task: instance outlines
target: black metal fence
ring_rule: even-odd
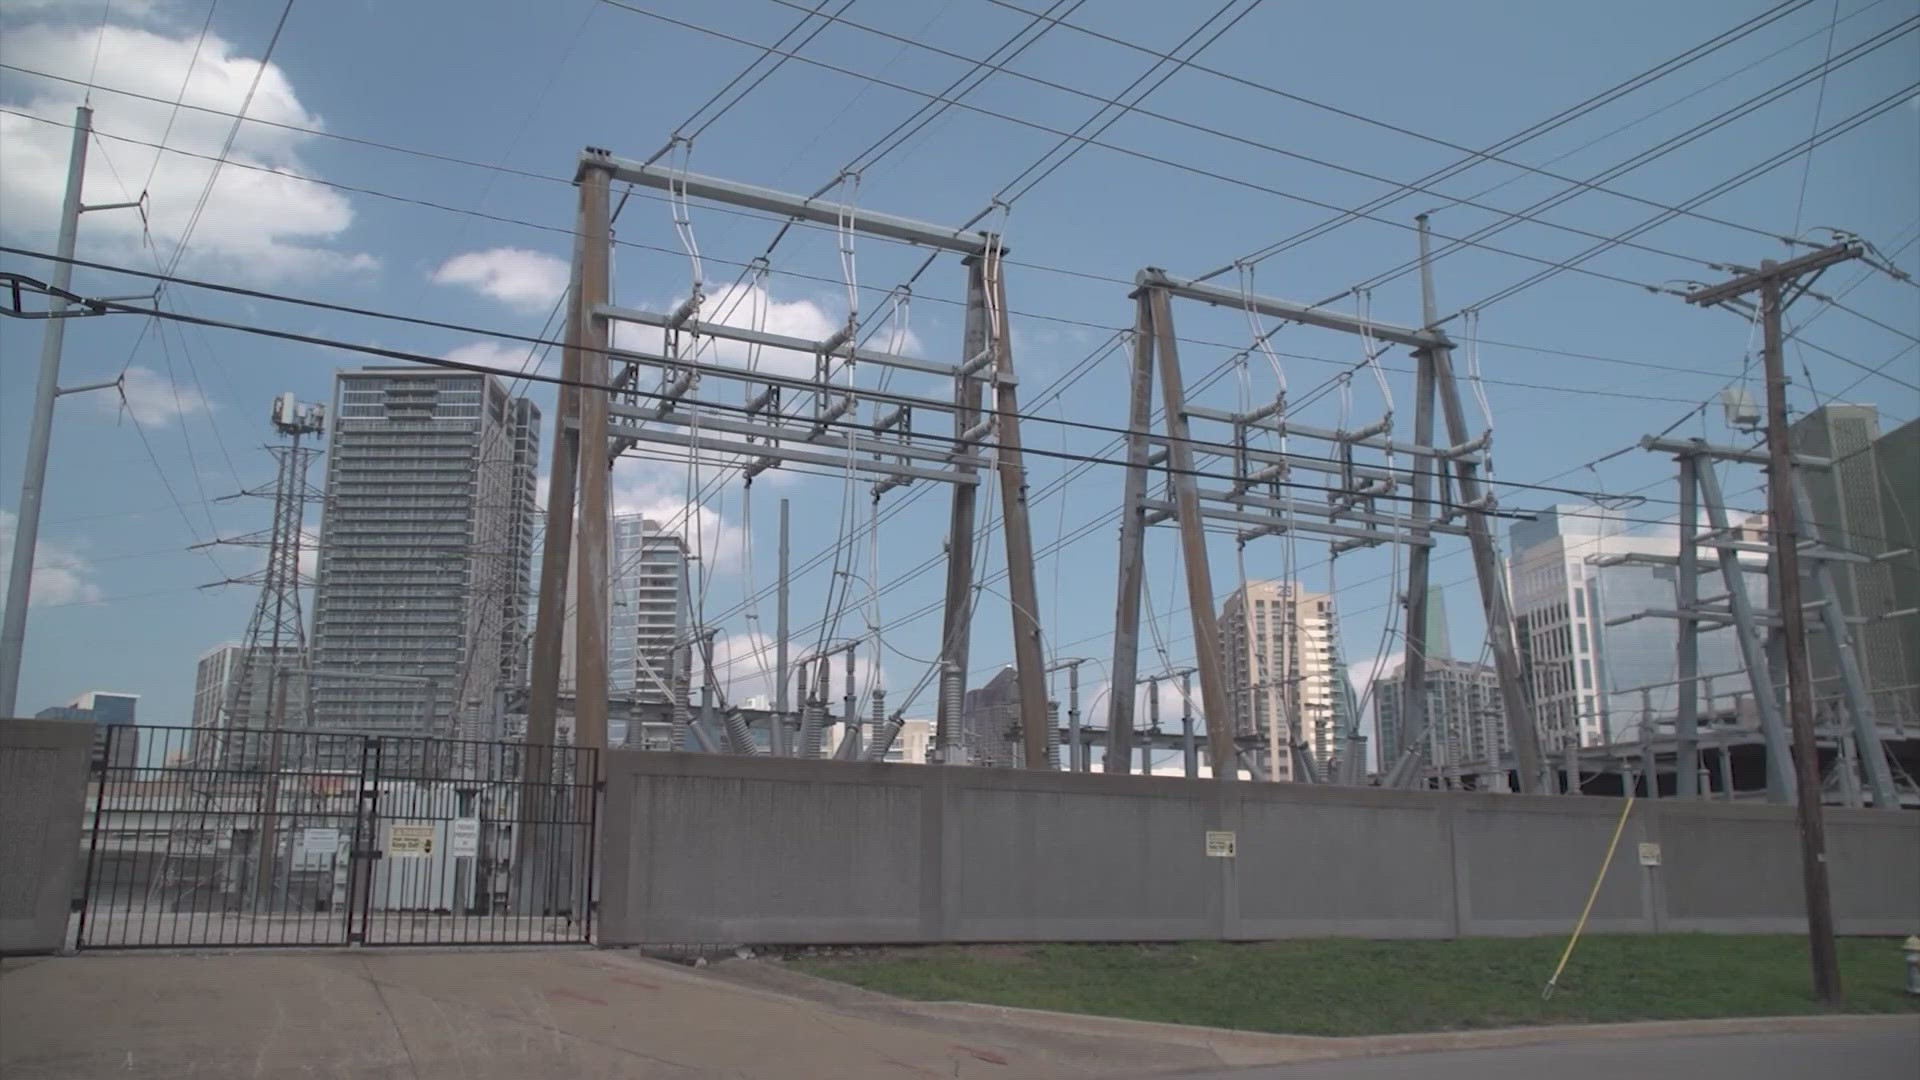
[[[548,944],[590,941],[598,800],[596,751],[582,748],[280,730],[219,733],[184,728],[110,728],[104,752],[96,755],[88,807],[87,851],[76,943],[79,948],[489,944]]]

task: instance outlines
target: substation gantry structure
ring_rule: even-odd
[[[810,198],[620,157],[590,146],[577,159],[578,219],[564,330],[563,361],[530,673],[527,742],[533,748],[554,742],[570,560],[577,560],[574,631],[576,745],[603,749],[607,745],[609,506],[610,469],[621,453],[643,444],[674,454],[743,462],[746,477],[788,463],[852,470],[871,482],[872,497],[919,481],[949,484],[951,505],[934,755],[945,761],[957,746],[976,588],[974,547],[978,495],[984,471],[994,469],[1000,493],[1022,738],[1028,767],[1050,768],[1048,708],[1015,374],[1008,330],[1002,239],[997,233],[937,226],[816,197]],[[620,306],[610,294],[610,189],[615,183],[664,191],[681,205],[695,199],[957,254],[966,266],[965,316],[959,363],[932,361],[859,346],[854,318],[828,339],[813,341],[702,319],[699,283],[675,310],[663,314]],[[814,357],[811,376],[716,362],[700,353],[705,338]],[[858,383],[857,372],[870,367],[950,380],[951,394],[934,396]],[[614,346],[615,324],[644,328],[655,350]],[[782,621],[776,687],[789,684]],[[842,717],[857,747],[860,716]],[[545,768],[529,750],[530,776]],[[733,752],[759,753],[750,742]]]
[[[1240,695],[1229,685],[1219,637],[1205,529],[1209,521],[1235,526],[1237,542],[1290,533],[1328,539],[1334,552],[1393,543],[1409,549],[1404,603],[1405,732],[1399,761],[1381,764],[1387,786],[1409,787],[1421,778],[1426,737],[1426,646],[1428,569],[1435,535],[1465,535],[1469,541],[1522,792],[1544,791],[1546,777],[1491,521],[1496,502],[1481,480],[1490,434],[1469,432],[1451,356],[1455,344],[1437,327],[1424,218],[1420,221],[1424,328],[1410,328],[1182,278],[1152,267],[1139,271],[1131,297],[1136,303],[1110,692],[1107,770],[1127,771],[1133,733],[1146,529],[1169,521],[1178,527],[1209,756],[1216,780],[1237,776],[1242,751],[1253,754],[1254,776],[1262,775],[1263,755],[1290,753],[1300,779],[1318,778],[1295,733],[1273,715],[1251,749],[1235,730]],[[1300,425],[1288,417],[1284,391],[1268,404],[1239,413],[1201,407],[1185,399],[1173,314],[1175,299],[1246,311],[1250,315],[1337,331],[1411,350],[1417,364],[1413,439],[1395,440],[1390,415],[1353,431]],[[1195,467],[1196,447],[1232,458],[1232,481],[1225,487],[1203,486]],[[1295,470],[1325,477],[1323,501],[1297,497]],[[1434,443],[1436,397],[1446,424],[1446,443]],[[1160,382],[1161,419],[1153,424],[1153,385]],[[1356,461],[1356,450],[1383,455],[1380,465]],[[1278,448],[1254,446],[1267,432],[1278,438]],[[1339,779],[1360,782],[1351,767]],[[1323,450],[1300,452],[1296,440]]]

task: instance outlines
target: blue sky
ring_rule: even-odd
[[[582,145],[646,158],[759,51],[594,0],[405,5],[294,4],[249,115],[346,139],[245,124],[179,263],[180,274],[526,335],[539,332],[562,278],[575,197],[566,182]],[[93,688],[140,692],[144,723],[188,722],[195,658],[244,630],[250,594],[198,586],[257,566],[250,550],[187,551],[191,544],[266,527],[265,505],[211,500],[268,478],[266,410],[276,392],[326,400],[333,371],[363,362],[338,351],[119,316],[70,326],[63,383],[126,377],[131,423],[110,393],[61,400],[20,708],[27,713]],[[1198,275],[1319,222],[1390,188],[1250,141],[1403,183],[1455,162],[1458,152],[1218,76],[1186,69],[1152,92],[1144,108],[1242,141],[1133,113],[1099,139],[1165,163],[1089,145],[1016,199],[1006,217],[1014,343],[1026,407],[1040,415],[1118,425],[1125,414],[1123,358],[1113,351],[1055,401],[1044,390],[1132,319],[1125,282],[1145,264]],[[1602,275],[1563,273],[1484,309],[1480,325],[1498,478],[1672,498],[1669,461],[1636,451],[1580,467],[1672,422],[1741,371],[1754,339],[1743,320],[1631,285],[1723,277],[1697,260],[1754,263],[1788,249],[1742,228],[1680,217],[1582,265]],[[1768,9],[1766,3],[1318,4],[1265,0],[1199,55],[1203,66],[1464,147],[1493,143]],[[170,261],[212,166],[125,139],[218,156],[230,121],[112,92],[175,97],[209,9],[189,1],[42,2],[9,4],[0,61],[97,85],[88,202],[150,194],[150,249],[127,212],[86,215],[81,257],[148,268]],[[1856,231],[1920,274],[1920,100],[1910,99],[1814,151],[1785,165],[1699,207],[1713,217],[1777,234],[1829,225]],[[1588,178],[1822,63],[1835,6],[1817,1],[1503,157]],[[698,134],[689,159],[696,171],[811,193],[925,100],[795,59]],[[1673,205],[1809,138],[1920,79],[1920,34],[1910,33],[1616,180],[1609,189]],[[1485,162],[1259,264],[1259,291],[1313,302],[1396,267],[1413,256],[1412,215],[1432,208],[1437,233],[1459,237],[1568,185]],[[1915,417],[1920,290],[1849,265],[1820,282],[1860,314],[1822,309],[1804,339],[1900,383],[1814,350],[1789,350],[1797,409],[1836,395],[1878,404],[1890,423]],[[859,204],[934,222],[964,222],[1052,147],[1057,135],[957,107],[862,173]],[[1036,544],[1087,531],[1040,568],[1041,614],[1057,656],[1109,656],[1119,471],[1101,466],[1033,506]],[[1659,213],[1631,199],[1589,191],[1435,264],[1440,311],[1473,305],[1540,269]],[[492,339],[175,288],[170,309],[519,369],[526,350]],[[69,132],[17,115],[0,115],[0,236],[12,247],[50,248]],[[846,317],[847,297],[830,230],[790,235],[771,257],[770,323],[817,337]],[[1029,20],[987,0],[865,3],[844,18],[972,58],[987,56]],[[661,308],[685,293],[690,274],[664,202],[641,193],[620,218],[615,288],[622,302]],[[185,100],[222,111],[239,107],[282,5],[250,2],[216,8]],[[737,609],[746,577],[742,493],[736,481],[699,516],[713,571],[707,611],[737,640],[736,694],[756,691],[751,624]],[[1122,92],[1154,62],[1147,54],[1056,26],[1009,66],[1104,98]],[[831,26],[800,49],[803,58],[937,93],[969,65],[848,26]],[[796,563],[834,545],[842,516],[839,480],[788,476],[755,485],[752,528],[758,584],[770,581],[775,499],[794,499]],[[41,325],[0,319],[0,505],[11,533]],[[927,572],[884,595],[885,681],[896,694],[920,679],[938,619],[892,622],[939,598],[940,574]],[[1080,6],[1070,22],[1165,52],[1218,6],[1105,2]],[[1389,565],[1383,551],[1339,560],[1346,653],[1359,661],[1382,651]],[[630,5],[764,45],[802,14],[772,0],[642,0]],[[1045,128],[1075,129],[1099,103],[1001,73],[965,102]],[[956,359],[962,268],[948,256],[916,286],[910,340],[924,356]],[[773,223],[696,206],[692,220],[710,283],[728,283],[774,234]],[[928,492],[881,528],[878,578],[891,583],[940,549],[945,493]],[[1296,401],[1362,357],[1355,339],[1295,326],[1272,338]],[[1251,340],[1240,313],[1181,307],[1182,361],[1194,381]],[[1173,536],[1151,536],[1149,584],[1168,663],[1191,655]],[[0,69],[0,108],[66,123],[85,87]],[[615,477],[621,506],[678,513],[685,502],[685,466],[630,462]],[[1914,14],[1901,0],[1841,0],[1831,48],[1839,55]],[[863,240],[857,262],[864,316],[919,263],[921,253]],[[1464,545],[1448,542],[1434,563],[1461,643],[1481,637]],[[1005,603],[987,594],[975,623],[974,681],[1010,659]],[[1418,322],[1418,281],[1401,274],[1371,292],[1375,319]],[[1028,446],[1090,454],[1107,448],[1107,433],[1029,422]],[[796,585],[796,624],[818,617],[830,578],[816,569]],[[1247,548],[1250,576],[1283,574],[1282,545],[1272,540]],[[136,293],[138,280],[83,270],[80,293]],[[1398,350],[1381,357],[1393,394],[1411,398],[1410,358]],[[1327,584],[1322,546],[1302,543],[1296,558],[1309,588]],[[1364,376],[1353,384],[1355,423],[1379,416],[1380,392]],[[1273,373],[1257,352],[1246,371],[1252,401],[1273,396]],[[1519,510],[1565,500],[1552,492],[1506,489],[1502,505]],[[1213,546],[1215,590],[1234,584],[1231,542]],[[1326,392],[1297,415],[1333,427],[1339,395]],[[1034,458],[1029,473],[1036,493],[1072,463]],[[1232,372],[1200,399],[1235,408]],[[6,255],[0,266],[44,277],[46,264]],[[1734,476],[1728,487],[1756,507],[1755,477]],[[1725,435],[1714,412],[1680,430]],[[405,147],[494,169],[368,146]]]

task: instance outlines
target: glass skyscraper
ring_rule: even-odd
[[[1636,738],[1644,711],[1655,724],[1671,720],[1679,700],[1677,658],[1679,623],[1671,618],[1644,617],[1609,625],[1611,621],[1644,611],[1677,609],[1678,530],[1667,525],[1628,528],[1616,515],[1593,505],[1561,505],[1512,526],[1508,571],[1518,642],[1544,747],[1555,750],[1571,739],[1585,746]],[[1744,685],[1745,677],[1733,629],[1722,625],[1700,633],[1698,675],[1714,678],[1716,692]],[[1745,589],[1757,606],[1765,603],[1764,563],[1743,559]],[[1711,549],[1702,550],[1701,594],[1723,593]]]

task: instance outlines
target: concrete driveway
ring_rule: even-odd
[[[1843,1017],[1473,1032],[1351,1040],[1255,1034],[970,1005],[902,1002],[797,974],[778,964],[729,960],[702,970],[618,952],[532,948],[506,951],[380,950],[166,954],[128,952],[0,962],[0,1075],[9,1080],[140,1080],[163,1077],[360,1080],[596,1080],[600,1078],[959,1078],[1124,1077],[1174,1074],[1303,1080],[1346,1078],[1552,1076],[1559,1080],[1640,1075],[1705,1080],[1826,1075],[1865,1079],[1920,1076],[1920,1017]]]

